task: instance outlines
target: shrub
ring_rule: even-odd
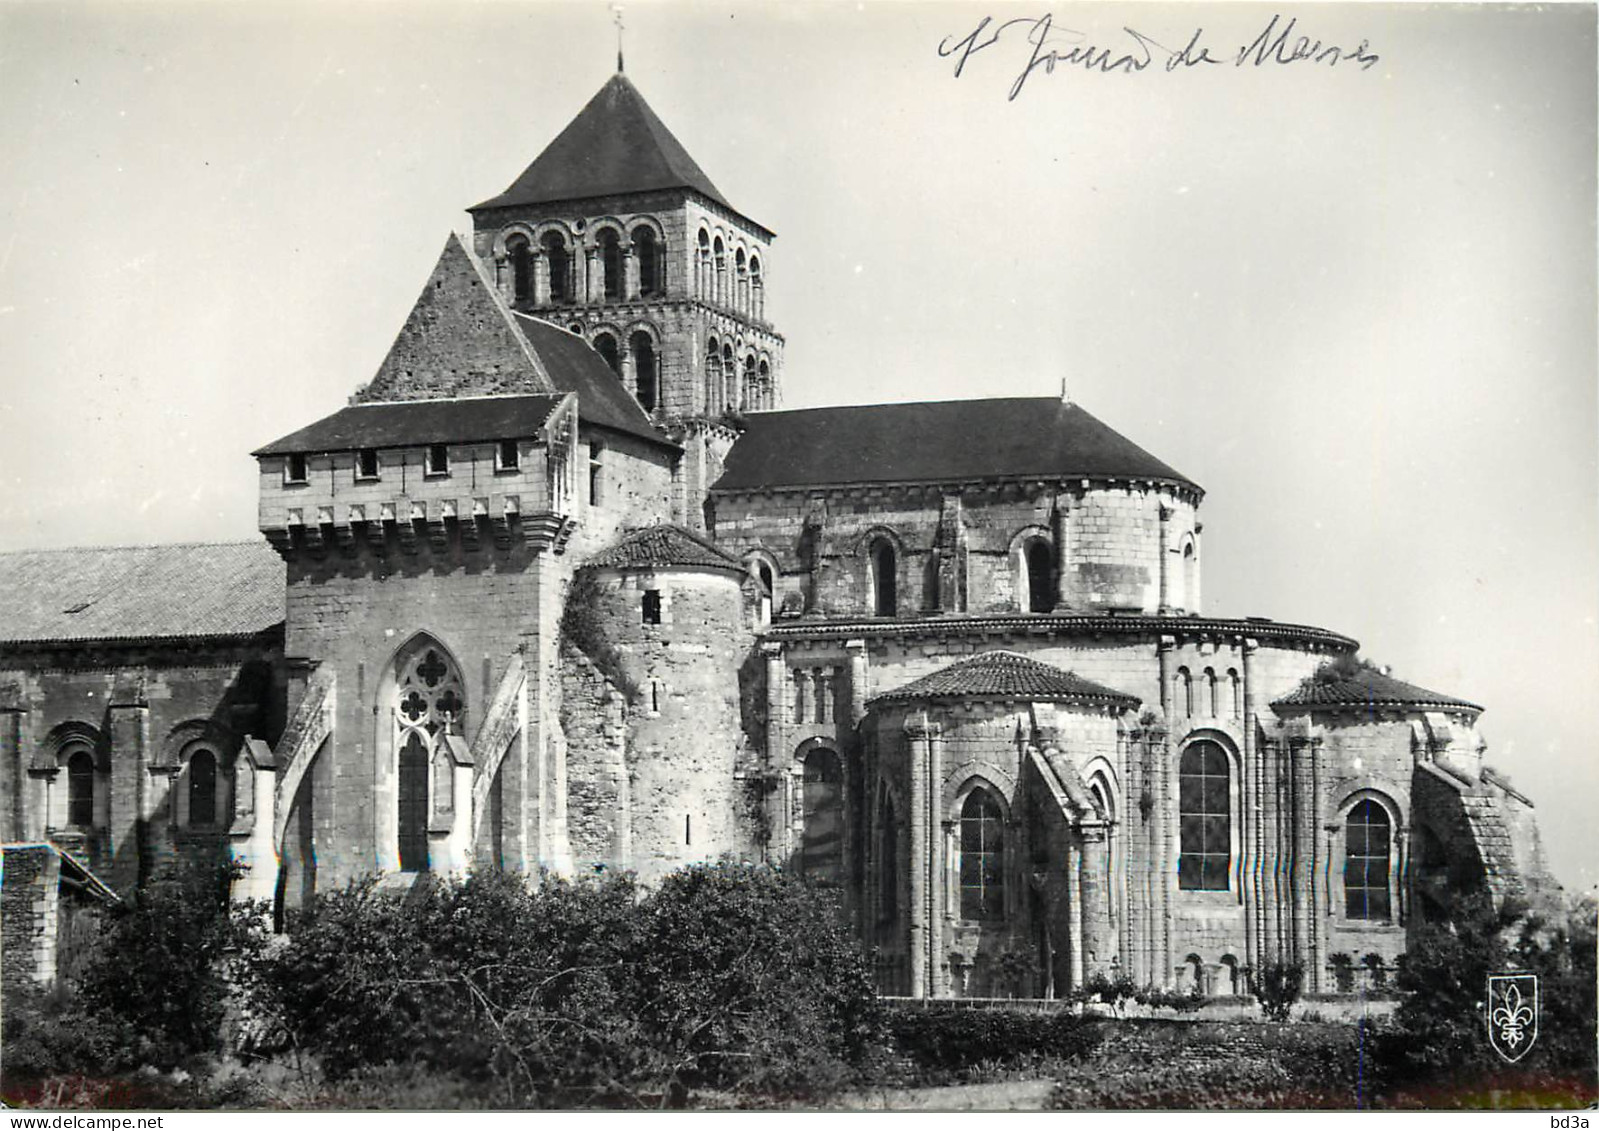
[[[1029,1065],[1044,1060],[1076,1059],[1094,1047],[1099,1037],[1098,1023],[1062,1010],[1042,1012],[1005,1008],[974,1008],[955,1002],[939,1001],[917,1006],[897,1004],[886,1009],[889,1033],[897,1050],[924,1074],[941,1078],[986,1067]]]
[[[309,913],[294,921],[288,943],[259,962],[251,996],[257,1009],[277,1017],[294,1046],[319,1058],[330,1078],[358,1091],[384,1064],[413,1065],[476,1090],[491,1107],[685,1103],[694,1090],[715,1088],[742,1094],[800,1094],[838,1083],[878,1035],[876,1004],[863,958],[845,935],[832,902],[770,869],[725,865],[678,872],[642,900],[631,878],[606,875],[569,882],[546,876],[535,885],[495,871],[461,881],[425,883],[402,901],[367,883],[319,896]]]
[[[1303,968],[1299,963],[1267,962],[1262,966],[1258,980],[1254,983],[1254,994],[1266,1018],[1273,1021],[1286,1021],[1295,1002],[1299,999],[1303,985]]]
[[[723,864],[688,868],[670,875],[642,906],[644,920],[634,961],[640,998],[637,1012],[649,1040],[666,1056],[667,1083],[671,1089],[713,1087],[770,1095],[801,1093],[838,1082],[842,1066],[857,1062],[881,1034],[881,1017],[868,965],[847,932],[833,898],[766,867]]]
[[[1099,1002],[1112,1008],[1118,1015],[1122,1013],[1128,1000],[1136,999],[1137,991],[1136,984],[1130,976],[1124,973],[1119,973],[1113,978],[1101,972],[1097,972],[1088,979],[1082,993],[1083,1000]]]
[[[1185,992],[1154,988],[1145,988],[1134,995],[1134,1001],[1153,1009],[1169,1009],[1182,1013],[1195,1012],[1204,1006],[1205,999],[1200,988],[1196,986]]]

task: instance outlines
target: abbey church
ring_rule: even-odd
[[[1277,959],[1302,961],[1312,993],[1384,981],[1416,924],[1447,916],[1460,900],[1528,900],[1553,891],[1528,800],[1484,766],[1478,704],[1412,685],[1356,659],[1357,641],[1320,627],[1203,614],[1202,487],[1077,405],[1053,396],[784,410],[784,343],[765,298],[775,234],[726,198],[620,72],[503,192],[471,208],[471,238],[449,238],[376,374],[352,374],[350,405],[258,448],[260,539],[247,543],[0,553],[0,841],[59,855],[77,883],[125,897],[174,858],[226,854],[244,867],[233,894],[289,909],[370,872],[393,890],[482,867],[569,875],[631,870],[647,885],[679,866],[728,858],[767,861],[834,890],[886,993],[916,996],[1060,996],[1100,973],[1213,997],[1247,992],[1252,972]],[[48,977],[50,930],[26,934],[8,863],[6,964]]]

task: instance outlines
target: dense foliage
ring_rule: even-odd
[[[995,1068],[1016,1068],[1078,1058],[1093,1048],[1101,1031],[1095,1021],[1066,1010],[1035,1011],[999,1008],[972,1008],[957,1001],[930,1001],[913,1005],[896,1005],[887,1011],[888,1028],[897,1052],[908,1061],[918,1076],[941,1081]]]
[[[1269,962],[1262,965],[1257,978],[1253,982],[1253,991],[1265,1017],[1272,1021],[1287,1021],[1294,1004],[1301,996],[1304,980],[1304,969],[1299,963]]]
[[[1392,1029],[1383,1034],[1378,1046],[1381,1071],[1390,1087],[1411,1092],[1430,1104],[1469,1102],[1484,1088],[1525,1089],[1529,1094],[1586,1092],[1592,1098],[1595,1045],[1595,906],[1591,897],[1561,912],[1532,913],[1510,904],[1495,912],[1482,905],[1463,911],[1451,922],[1419,926],[1399,971],[1398,988],[1405,992]],[[1516,1065],[1507,1065],[1490,1048],[1484,1014],[1488,975],[1519,970],[1540,976],[1541,1016],[1536,1044]]]
[[[7,1096],[33,1095],[48,1083],[103,1104],[178,1106],[204,1101],[193,1088],[174,1090],[147,1077],[136,1083],[118,1077],[135,1071],[198,1069],[223,1051],[229,1032],[232,975],[263,943],[263,932],[254,908],[228,908],[227,890],[236,873],[231,864],[179,864],[145,886],[134,901],[111,912],[97,940],[72,976],[52,993],[20,992],[6,1000],[3,1055]]]
[[[775,1099],[836,1086],[879,1035],[876,1004],[862,956],[849,940],[830,901],[773,870],[736,865],[684,869],[642,898],[629,878],[597,877],[575,883],[549,878],[532,885],[499,872],[425,886],[401,900],[368,883],[320,897],[312,912],[293,925],[287,943],[257,965],[254,1007],[276,1018],[291,1045],[318,1058],[330,1078],[351,1078],[386,1063],[403,1063],[490,1088],[496,1106],[637,1105],[678,1104],[705,1090]]]

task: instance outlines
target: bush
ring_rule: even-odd
[[[897,1050],[924,1075],[942,1079],[986,1068],[1029,1066],[1047,1060],[1068,1060],[1078,1058],[1095,1046],[1099,1037],[1098,1023],[1064,1011],[1036,1012],[1002,1008],[974,1008],[955,1002],[938,1001],[919,1006],[896,1004],[887,1010],[888,1031]]]
[[[287,943],[259,963],[251,994],[256,1008],[277,1018],[295,1048],[318,1057],[330,1078],[356,1090],[385,1064],[412,1065],[478,1089],[492,1107],[686,1103],[695,1090],[718,1089],[742,1095],[801,1094],[838,1083],[879,1033],[876,1007],[864,960],[845,936],[832,903],[770,869],[726,865],[691,869],[670,876],[658,891],[642,899],[630,878],[605,875],[573,883],[547,877],[535,885],[497,871],[419,887],[403,901],[384,894],[370,882],[318,897],[310,912],[294,921]]]
[[[1196,986],[1188,992],[1182,992],[1157,988],[1147,988],[1134,994],[1134,1001],[1153,1009],[1169,1009],[1182,1013],[1195,1012],[1202,1008],[1206,1000],[1200,988]]]
[[[1272,1021],[1286,1021],[1295,1002],[1300,998],[1305,972],[1299,963],[1269,962],[1262,966],[1258,980],[1254,984],[1254,994],[1266,1018]]]

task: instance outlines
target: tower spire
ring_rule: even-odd
[[[625,72],[623,49],[623,34],[624,30],[623,17],[623,7],[619,4],[612,4],[611,8],[614,14],[617,31],[617,70],[619,74]]]

